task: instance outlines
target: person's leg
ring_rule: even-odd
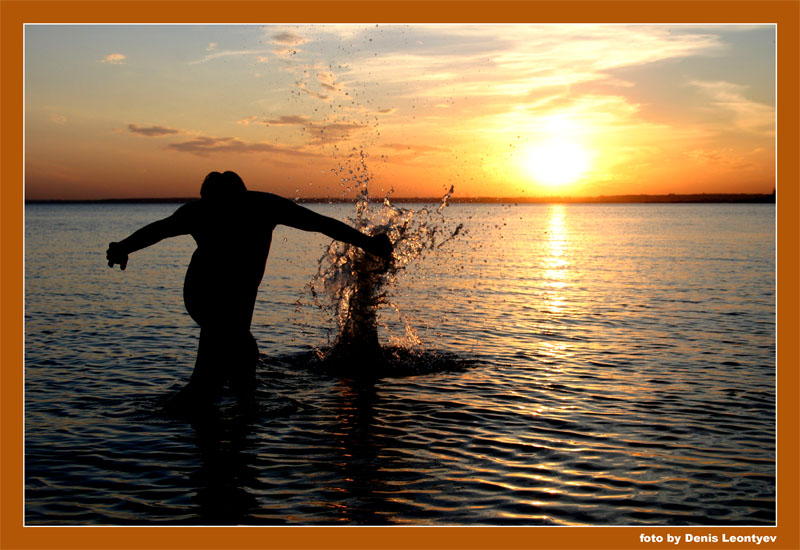
[[[197,398],[204,401],[212,401],[220,395],[227,380],[230,384],[230,388],[240,401],[249,401],[253,397],[256,386],[256,367],[259,355],[256,340],[248,330],[231,331],[225,327],[202,328],[197,360],[188,387]]]
[[[228,374],[232,390],[240,402],[250,401],[254,396],[256,385],[256,368],[259,356],[257,343],[250,330],[240,332],[233,338],[230,347],[231,353]]]
[[[229,299],[226,303],[227,311],[225,327],[228,332],[228,338],[226,344],[226,377],[230,384],[230,388],[241,405],[250,402],[254,396],[256,387],[256,368],[259,356],[258,346],[250,330],[256,296],[256,291],[246,285],[241,285],[228,295]]]
[[[217,336],[213,331],[206,329],[201,329],[200,338],[195,366],[188,384],[181,389],[178,393],[169,398],[165,405],[167,411],[179,413],[190,413],[195,412],[211,404],[219,397],[224,381],[223,371],[219,367],[219,352],[221,345]]]
[[[227,346],[224,332],[216,329],[207,327],[201,328],[200,339],[195,367],[190,378],[189,386],[198,398],[208,401],[212,401],[221,393],[224,382],[224,374],[223,365],[225,360],[224,353]]]
[[[240,400],[249,399],[254,393],[256,380],[255,370],[258,359],[258,349],[254,338],[249,330],[255,301],[255,290],[232,281],[217,283],[212,292],[204,287],[196,288],[187,283],[184,290],[184,298],[187,310],[195,321],[202,326],[196,364],[187,388],[202,398],[213,400],[219,396],[226,381]]]

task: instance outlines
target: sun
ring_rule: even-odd
[[[548,142],[533,145],[526,151],[523,161],[524,168],[531,178],[544,185],[551,186],[559,186],[569,184],[578,180],[589,170],[591,157],[589,152],[581,145],[573,141],[556,139]]]

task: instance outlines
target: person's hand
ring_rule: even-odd
[[[392,258],[393,246],[389,238],[385,233],[382,233],[371,237],[370,246],[367,250],[370,253],[386,260],[391,260]]]
[[[119,264],[121,270],[125,270],[128,260],[128,255],[117,242],[110,243],[106,253],[109,268],[115,266],[113,265]]]

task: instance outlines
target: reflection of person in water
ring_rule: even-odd
[[[238,174],[229,171],[224,173],[212,172],[205,179],[201,188],[201,199],[181,206],[173,215],[143,227],[122,241],[110,243],[107,253],[109,267],[119,264],[124,271],[130,253],[154,244],[165,238],[191,233],[197,244],[185,277],[184,300],[187,311],[201,327],[200,340],[196,364],[189,383],[170,403],[177,408],[185,403],[209,402],[216,398],[227,380],[240,402],[249,400],[255,387],[255,368],[258,357],[258,349],[250,328],[258,287],[264,273],[273,230],[279,224],[307,231],[320,232],[336,240],[347,242],[388,261],[392,253],[392,244],[385,234],[369,236],[335,219],[318,214],[289,200],[269,193],[248,191]]]

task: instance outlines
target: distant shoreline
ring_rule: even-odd
[[[704,203],[776,203],[776,193],[768,194],[679,194],[657,195],[619,195],[582,197],[451,197],[449,203],[468,204],[549,204],[568,203],[572,204],[657,203],[672,203],[679,204]],[[197,196],[190,198],[130,198],[108,199],[46,199],[26,200],[25,204],[150,204],[169,203],[180,204],[197,200]],[[389,202],[398,204],[409,203],[441,203],[441,197],[392,197]],[[295,202],[312,204],[329,203],[354,203],[356,199],[330,198],[297,198]],[[382,197],[372,197],[370,202],[377,203],[384,202]]]

